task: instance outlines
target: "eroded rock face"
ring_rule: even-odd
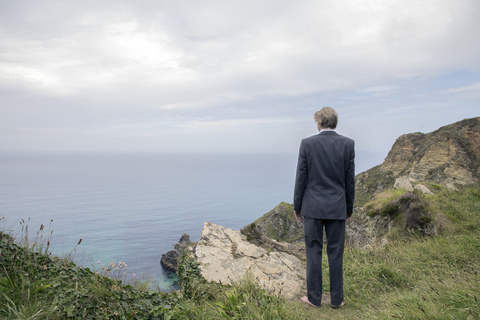
[[[160,263],[164,269],[175,272],[177,271],[178,263],[179,258],[181,257],[186,247],[192,243],[190,239],[188,234],[184,233],[177,244],[175,245],[174,249],[162,255]]]
[[[356,176],[356,193],[357,205],[361,206],[370,198],[386,189],[393,187],[394,182],[400,177],[414,185],[420,182],[427,182],[442,185],[449,189],[454,190],[461,186],[476,185],[480,183],[480,117],[467,119],[442,127],[435,131],[427,134],[419,133],[406,134],[399,137],[393,145],[384,162],[380,165]]]
[[[253,225],[259,232],[275,240],[291,243],[304,243],[304,237],[303,222],[300,222],[295,219],[293,211],[293,205],[285,202],[281,202],[272,210],[265,214],[254,222]]]
[[[391,171],[396,175],[403,175],[415,181],[426,181],[446,185],[472,185],[478,183],[480,176],[480,117],[463,120],[441,128],[431,133],[426,134],[418,133],[406,134],[398,138],[381,167],[383,172]]]
[[[402,135],[397,139],[389,152],[387,157],[384,162],[381,166],[383,172],[387,172],[391,171],[395,176],[399,176],[406,168],[411,161],[414,154],[415,146],[421,141],[425,139],[426,135],[422,133],[414,133],[412,134],[406,134]]]
[[[203,277],[208,281],[220,282],[224,284],[231,284],[245,278],[247,273],[251,273],[259,285],[271,293],[280,295],[290,299],[299,297],[302,293],[302,286],[305,281],[306,270],[298,258],[284,252],[270,252],[247,241],[246,237],[238,231],[227,228],[211,223],[205,223],[199,243],[195,248],[195,258],[198,263]]]
[[[389,218],[380,216],[373,217],[369,217],[364,209],[357,206],[354,210],[354,217],[356,217],[346,224],[346,234],[345,243],[358,247],[364,247],[370,244],[376,239],[382,238],[382,237],[392,230],[392,223]]]

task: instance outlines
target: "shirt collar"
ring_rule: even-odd
[[[322,129],[321,128],[320,133],[325,132],[332,131],[336,131],[334,129],[326,128],[327,129]]]

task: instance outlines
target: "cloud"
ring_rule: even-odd
[[[458,23],[454,24],[456,16],[449,1],[430,3],[387,1],[345,1],[309,2],[300,4],[267,2],[262,6],[249,2],[222,3],[215,1],[207,3],[188,2],[188,5],[158,6],[154,12],[147,15],[132,3],[117,6],[96,8],[91,4],[85,9],[63,5],[51,15],[62,25],[68,26],[64,32],[41,28],[35,36],[23,37],[6,44],[10,49],[19,47],[22,68],[13,68],[19,64],[12,63],[7,73],[12,74],[12,68],[27,81],[32,81],[53,91],[72,92],[79,88],[111,86],[134,83],[138,81],[147,86],[184,86],[203,85],[212,88],[222,84],[237,91],[239,83],[251,78],[256,79],[254,88],[244,85],[245,94],[257,94],[266,90],[272,93],[289,90],[295,93],[315,90],[314,81],[327,90],[336,89],[366,76],[377,80],[388,72],[407,74],[436,63],[442,52],[465,51],[463,46],[451,46],[452,41],[459,42],[457,29],[465,29]],[[46,23],[34,9],[30,9],[29,17],[42,26]],[[288,86],[282,86],[280,81],[289,75]],[[37,6],[37,11],[43,12],[48,9]],[[63,18],[60,14],[63,10],[67,13]],[[47,8],[56,8],[51,2]],[[31,63],[25,68],[25,60]]]
[[[212,135],[230,136],[229,130],[258,128],[261,132],[252,142],[249,134],[235,136],[238,145],[246,150],[276,144],[271,138],[283,127],[282,137],[290,141],[310,133],[311,113],[326,104],[338,108],[351,128],[351,135],[367,141],[357,126],[375,126],[412,112],[422,112],[406,125],[395,124],[381,129],[389,132],[383,135],[391,143],[397,134],[414,127],[422,117],[431,116],[430,108],[437,108],[438,124],[447,119],[452,120],[450,105],[461,100],[463,110],[459,118],[477,115],[472,106],[478,105],[478,94],[480,45],[474,36],[480,28],[480,2],[475,0],[401,1],[397,0],[253,1],[208,1],[156,2],[144,0],[134,1],[105,1],[61,2],[47,1],[7,1],[0,12],[0,126],[22,128],[68,128],[87,138],[94,132],[97,140],[99,135],[117,133],[125,137],[132,134],[132,149],[138,145],[136,137],[182,135],[177,130],[197,129],[197,136],[211,136],[197,145],[214,141],[220,146],[227,144]],[[178,142],[188,148],[197,143],[186,139]],[[468,71],[469,77],[455,75],[461,70]],[[295,119],[296,122],[284,123],[282,119]]]
[[[476,83],[474,83],[470,85],[449,89],[448,92],[453,93],[462,92],[466,92],[466,91],[470,92],[472,91],[479,92],[480,90],[480,82]]]

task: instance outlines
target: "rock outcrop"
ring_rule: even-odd
[[[246,277],[247,273],[251,273],[258,284],[269,292],[288,298],[294,298],[302,294],[302,287],[305,281],[306,270],[301,261],[296,257],[287,253],[274,251],[270,252],[247,241],[246,236],[237,231],[211,223],[205,223],[199,243],[194,248],[194,255],[202,275],[208,281],[220,282],[224,284],[232,284]]]
[[[174,247],[174,249],[162,255],[160,263],[164,269],[175,272],[177,271],[178,263],[179,259],[182,255],[186,247],[193,243],[191,242],[188,234],[184,233],[181,237],[179,241]]]
[[[429,195],[432,195],[433,193],[429,188],[421,184],[416,184],[414,188],[414,190],[419,190],[421,193]]]
[[[345,242],[349,245],[357,247],[364,247],[369,245],[377,239],[380,239],[390,231],[392,227],[392,223],[389,218],[380,215],[373,217],[368,216],[367,212],[363,208],[357,207],[354,210],[354,219],[350,220],[346,225],[346,233]]]
[[[414,189],[414,188],[410,180],[406,177],[400,177],[396,179],[393,187],[396,189],[400,189],[399,188],[403,189],[407,191],[413,191]]]
[[[442,185],[452,190],[462,186],[479,184],[480,180],[480,117],[467,119],[442,127],[435,131],[427,134],[419,133],[413,133],[400,136],[393,145],[383,164],[358,175],[356,179],[356,205],[361,206],[376,194],[392,187],[397,179],[398,184],[408,181],[413,182],[427,182]]]
[[[299,242],[303,243],[304,237],[303,223],[296,220],[294,216],[292,204],[282,202],[273,209],[252,223],[252,227],[256,228],[258,232],[268,237],[279,241],[293,243]]]
[[[293,205],[285,202],[282,202],[271,211],[267,213],[253,223],[242,228],[241,233],[247,236],[247,241],[268,250],[272,250],[284,252],[294,255],[301,260],[305,259],[306,255],[304,241],[304,236],[303,223],[294,220]],[[346,224],[346,243],[359,247],[363,247],[370,244],[373,241],[382,237],[391,230],[392,224],[389,218],[381,216],[372,217],[368,216],[367,211],[360,207],[354,208],[354,219]],[[293,230],[297,237],[283,236],[287,233],[282,230]],[[281,238],[282,241],[277,241],[271,237],[273,236],[277,239]],[[274,230],[279,230],[283,232],[274,232]],[[324,234],[324,242],[326,245],[326,239]]]

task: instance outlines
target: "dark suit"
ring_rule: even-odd
[[[343,302],[343,259],[345,228],[345,220],[352,215],[355,189],[354,172],[354,161],[355,155],[353,139],[342,136],[333,131],[323,131],[316,135],[302,140],[299,153],[294,194],[294,210],[301,213],[304,218],[305,238],[307,257],[307,288],[309,301],[317,306],[321,305],[322,283],[322,265],[323,229],[325,229],[327,241],[327,252],[329,263],[331,304],[337,306]]]

